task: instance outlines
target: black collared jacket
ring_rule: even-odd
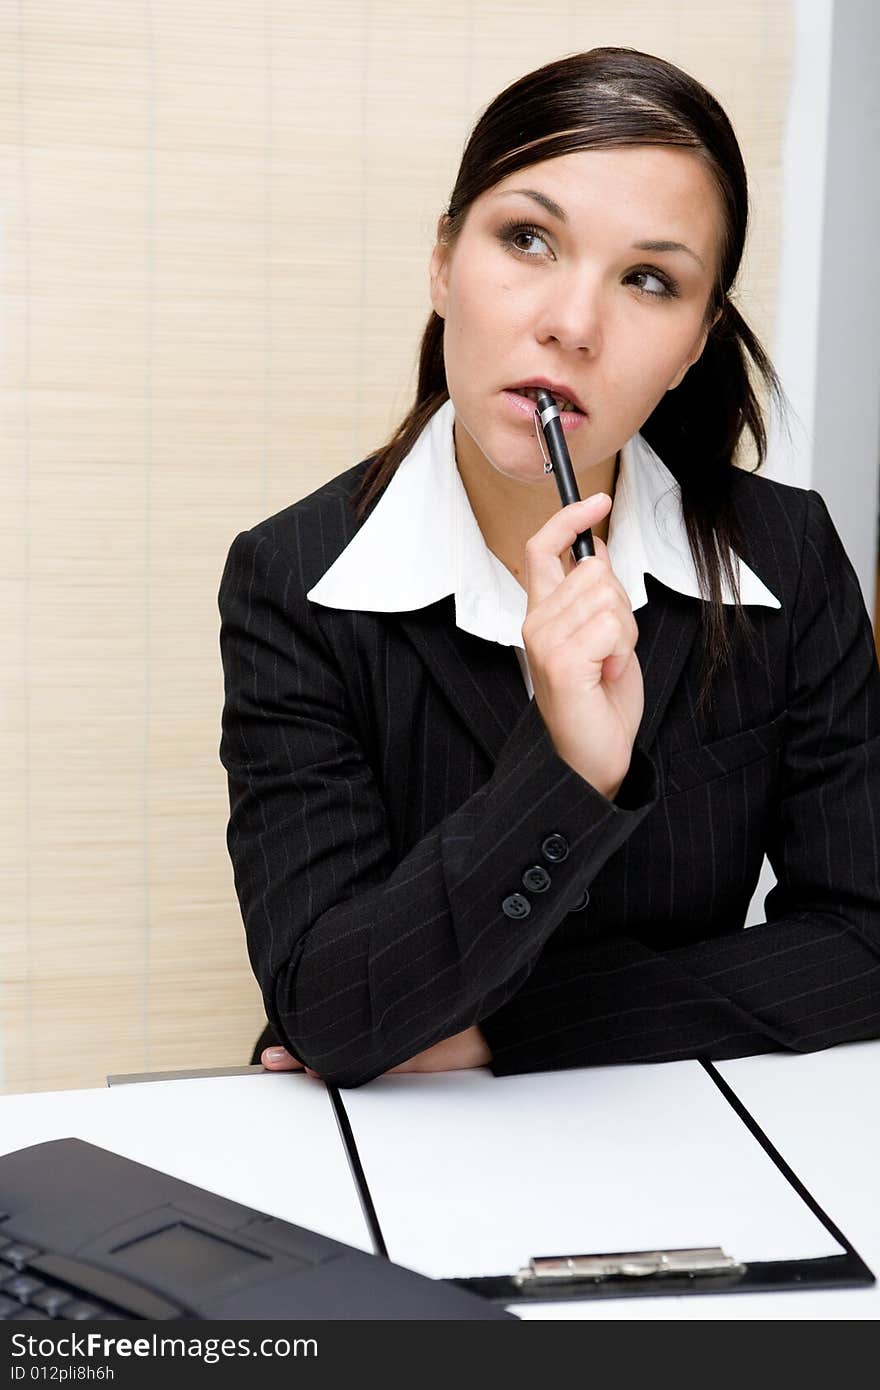
[[[871,627],[857,578],[819,493],[738,472],[733,493],[746,540],[743,558],[781,601],[781,608],[749,607],[754,646],[736,637],[731,663],[717,679],[707,715],[697,720],[701,603],[646,577],[649,601],[637,614],[646,706],[628,775],[612,803],[557,757],[535,701],[528,698],[514,650],[457,629],[452,596],[417,611],[389,614],[328,609],[305,596],[358,530],[351,502],[364,462],[234,540],[219,589],[225,694],[220,754],[230,785],[228,844],[252,962],[273,1031],[295,1056],[341,1086],[358,1085],[477,1022],[489,1043],[496,1075],[594,1064],[733,1057],[777,1050],[808,1051],[880,1035],[880,677]],[[766,922],[742,929],[765,853],[778,880],[765,902]]]

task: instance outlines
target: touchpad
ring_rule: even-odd
[[[183,1223],[177,1223],[116,1248],[112,1253],[131,1273],[162,1284],[172,1273],[176,1281],[181,1278],[200,1286],[254,1270],[259,1264],[271,1263],[271,1259]]]

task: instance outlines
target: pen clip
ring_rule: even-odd
[[[545,474],[551,474],[553,471],[553,465],[546,452],[542,425],[539,418],[539,411],[536,409],[533,416],[539,447],[543,461]]]

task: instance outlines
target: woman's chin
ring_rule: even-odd
[[[457,416],[455,430],[460,432],[456,439],[456,458],[461,472],[463,462],[467,465],[477,458],[483,459],[483,468],[487,463],[493,472],[511,483],[532,488],[544,484],[555,492],[555,481],[552,474],[546,472],[533,425],[530,434],[519,429],[495,428],[481,432],[481,437],[476,437],[465,425],[461,418]]]
[[[520,464],[512,464],[508,458],[503,465],[492,462],[493,470],[510,482],[531,487],[547,485],[551,489],[555,489],[555,481],[553,475],[545,472],[543,461],[539,459],[534,461],[525,460]]]

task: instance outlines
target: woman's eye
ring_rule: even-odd
[[[677,291],[672,282],[647,269],[632,271],[630,278],[654,283],[652,288],[650,284],[636,285],[639,290],[650,297],[659,298],[675,297]]]
[[[537,253],[529,249],[525,243],[532,242],[540,242],[545,249],[549,248],[544,236],[537,228],[522,224],[508,224],[500,230],[500,238],[517,253],[528,258],[537,258]]]

